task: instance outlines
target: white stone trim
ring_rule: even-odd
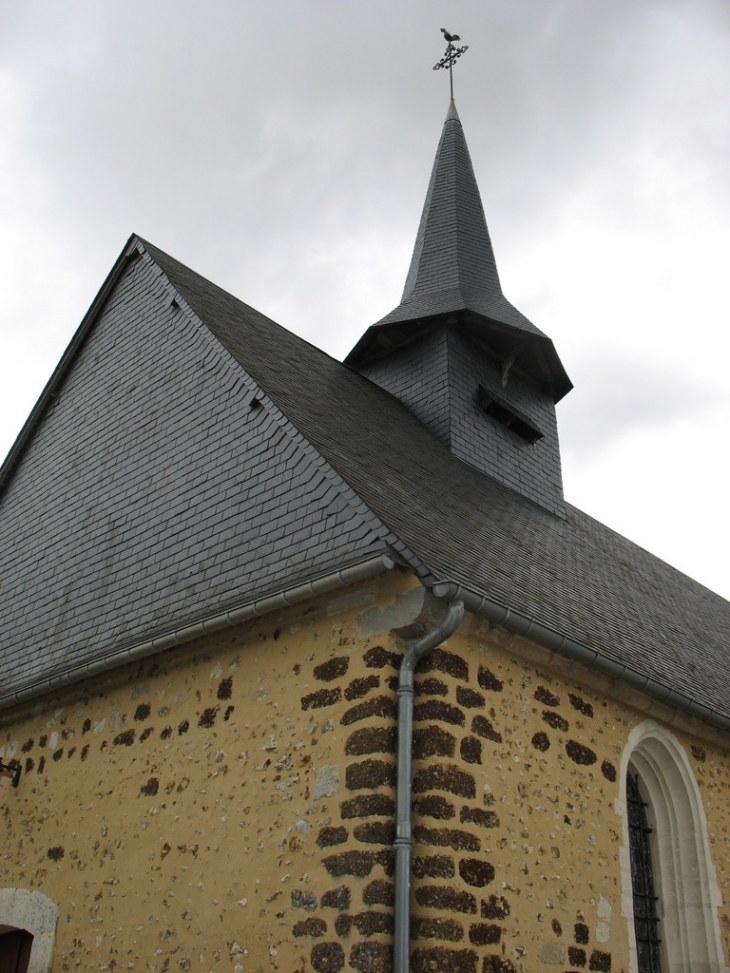
[[[626,791],[626,777],[630,766],[638,773],[648,800],[647,816],[654,831],[652,838],[652,854],[660,924],[662,970],[672,973],[728,973],[723,954],[718,915],[722,900],[710,851],[705,814],[699,789],[685,751],[671,731],[652,720],[645,720],[631,732],[621,760],[619,797],[617,811],[622,820],[622,845],[620,852],[622,887],[622,913],[627,920],[630,949],[629,973],[637,972]]]
[[[33,892],[20,888],[2,888],[0,892],[0,933],[16,929],[23,929],[30,933],[33,937],[28,973],[50,973],[52,961],[58,915],[58,909],[52,901],[40,892]]]

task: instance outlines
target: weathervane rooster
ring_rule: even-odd
[[[449,72],[451,98],[453,101],[453,78],[452,69],[454,64],[459,57],[468,50],[468,46],[455,47],[455,43],[461,40],[460,35],[450,33],[447,29],[441,28],[442,33],[447,42],[447,48],[443,58],[432,68],[435,70],[448,68]]]

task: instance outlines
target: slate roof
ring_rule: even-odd
[[[236,359],[242,362],[288,417],[382,521],[420,560],[423,580],[451,579],[488,596],[730,716],[730,690],[725,677],[730,659],[730,603],[568,504],[565,520],[552,515],[454,457],[392,396],[350,369],[278,326],[153,247],[145,245],[165,274]]]
[[[148,243],[131,238],[0,473],[0,696],[129,644],[389,550],[411,565],[425,584],[453,580],[729,717],[730,604],[567,504],[564,518],[555,516],[457,458],[387,391],[284,329]]]

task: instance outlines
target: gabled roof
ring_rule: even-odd
[[[236,359],[242,361],[299,430],[421,563],[415,565],[425,584],[448,579],[479,592],[587,646],[669,688],[730,717],[730,686],[725,676],[730,664],[730,603],[568,504],[565,519],[556,517],[454,457],[394,397],[319,350],[284,331],[192,271],[146,244],[165,274]]]
[[[550,339],[510,303],[503,295],[480,195],[464,133],[455,105],[452,100],[441,134],[401,304],[368,330],[348,356],[347,362],[354,366],[387,353],[421,333],[425,322],[445,316],[459,319],[475,340],[479,340],[498,357],[505,362],[515,357],[516,365],[536,380],[541,387],[552,390],[555,402],[573,388]]]
[[[184,307],[160,269],[137,242],[126,250],[108,289],[52,381],[22,445],[15,451],[0,500],[0,692],[82,667],[98,657],[245,602],[390,551],[394,538],[203,323]]]
[[[561,520],[455,458],[392,395],[287,331],[149,244],[135,238],[114,284],[75,351],[56,376],[14,456],[15,467],[0,499],[0,665],[6,690],[64,666],[72,666],[196,616],[384,551],[397,550],[426,583],[455,581],[616,662],[617,673],[626,667],[707,707],[710,721],[722,726],[730,716],[729,659],[730,604],[570,506]]]

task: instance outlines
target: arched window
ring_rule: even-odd
[[[660,949],[661,943],[658,914],[654,864],[655,852],[652,847],[653,829],[649,822],[651,808],[644,796],[639,774],[630,765],[626,779],[626,793],[633,904],[634,928],[638,973],[661,973]]]
[[[622,849],[623,912],[628,921],[631,950],[630,973],[726,973],[717,914],[722,902],[709,849],[705,816],[698,787],[685,752],[672,733],[653,721],[646,721],[632,731],[622,762],[620,812],[624,818],[624,845]]]
[[[48,973],[51,967],[58,914],[58,910],[51,900],[39,892],[31,892],[25,889],[0,888],[0,973]]]

